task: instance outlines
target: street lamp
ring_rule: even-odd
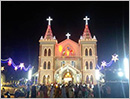
[[[99,69],[95,70],[95,77],[97,81],[97,86],[98,84],[99,92],[98,90],[99,97],[101,97],[100,90],[100,84],[99,83],[101,75],[99,70],[97,70]]]
[[[119,77],[122,77],[124,75],[123,72],[119,71],[118,74]]]
[[[32,73],[32,69],[29,69],[28,76],[28,80],[31,80]]]
[[[95,70],[95,76],[96,80],[100,80],[100,75],[101,77],[99,70]]]
[[[128,80],[129,78],[129,63],[127,58],[124,58],[124,68],[125,76]]]

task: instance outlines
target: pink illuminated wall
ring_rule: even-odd
[[[56,57],[60,57],[64,56],[67,57],[71,57],[75,56],[78,57],[80,56],[80,45],[77,43],[69,39],[67,39],[65,40],[60,43],[55,45],[55,55]]]

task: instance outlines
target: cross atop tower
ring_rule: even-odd
[[[51,25],[51,21],[53,20],[49,15],[49,18],[45,19],[48,21],[48,25]]]
[[[71,36],[72,35],[68,33],[66,34],[67,38],[68,40],[70,35]]]
[[[86,25],[88,25],[88,20],[89,20],[91,19],[86,16],[86,17],[82,19],[86,21]]]

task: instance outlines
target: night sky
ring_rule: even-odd
[[[27,66],[30,64],[35,67],[34,72],[36,72],[38,68],[39,43],[39,40],[42,35],[43,37],[47,29],[48,21],[45,20],[50,16],[54,19],[51,24],[53,35],[55,35],[59,43],[60,42],[66,39],[65,35],[68,31],[71,35],[70,39],[71,39],[77,42],[82,34],[84,29],[85,23],[83,19],[86,15],[90,18],[89,22],[89,27],[92,37],[95,35],[98,41],[97,43],[98,59],[98,65],[104,60],[108,62],[111,60],[111,55],[115,53],[119,55],[119,61],[111,66],[116,67],[123,67],[124,47],[127,57],[129,57],[129,20],[129,1],[104,1],[106,2],[100,1],[72,1],[74,2],[66,1],[62,2],[50,1],[49,2],[45,1],[28,1],[30,2],[24,1],[1,1],[1,58],[4,59],[11,57],[16,64],[18,65],[23,62]],[[23,77],[27,77],[27,72],[18,70],[19,71],[14,71],[13,67],[10,67],[6,64],[2,64],[2,66],[5,66],[5,71],[2,72],[6,75],[6,81],[11,79],[15,80]],[[124,43],[123,41],[124,38]]]

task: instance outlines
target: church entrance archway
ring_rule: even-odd
[[[74,83],[80,83],[81,80],[82,82],[82,76],[80,71],[74,67],[70,65],[65,65],[67,66],[61,67],[55,71],[54,78],[57,83],[68,83],[70,81]]]

